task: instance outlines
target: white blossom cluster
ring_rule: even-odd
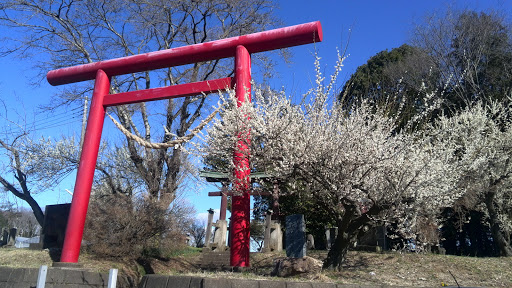
[[[396,127],[397,120],[382,111],[365,103],[349,109],[328,101],[334,98],[335,75],[325,86],[318,59],[316,65],[316,87],[304,96],[301,104],[295,104],[283,93],[258,88],[254,89],[254,103],[244,103],[238,110],[233,92],[230,92],[222,116],[209,128],[203,151],[208,157],[222,159],[229,164],[225,169],[232,174],[234,167],[232,161],[239,133],[250,133],[250,163],[253,171],[261,171],[292,183],[301,182],[292,193],[312,193],[340,224],[346,216],[355,219],[364,216],[380,221],[399,223],[404,233],[413,231],[418,217],[428,218],[441,208],[449,206],[462,195],[462,191],[454,189],[454,185],[460,181],[460,173],[452,173],[457,165],[452,156],[457,148],[452,146],[438,147],[427,132],[417,133],[403,132]],[[341,57],[336,68],[336,74],[341,67]]]
[[[2,171],[11,172],[15,175],[20,174],[25,176],[20,181],[30,186],[34,193],[53,187],[57,184],[72,171],[75,169],[78,163],[78,147],[73,138],[68,138],[57,141],[47,138],[32,139],[26,135],[20,135],[12,146],[4,149],[5,156],[9,158],[10,162],[8,167],[3,167]]]
[[[441,147],[447,147],[454,152],[454,157],[458,164],[457,171],[460,175],[460,179],[456,186],[458,194],[464,195],[462,200],[469,209],[477,208],[486,214],[492,227],[500,230],[503,235],[512,235],[512,184],[511,180],[512,172],[512,128],[510,108],[503,103],[493,102],[487,105],[480,103],[462,111],[454,117],[441,117],[431,129],[434,140]],[[507,98],[505,102],[511,102]]]
[[[24,137],[16,144],[16,149],[20,158],[20,164],[17,168],[12,153],[7,155],[11,156],[11,165],[10,170],[14,170],[18,169],[27,176],[26,180],[30,185],[35,193],[51,188],[58,184],[67,176],[78,168],[80,157],[80,151],[79,142],[73,137],[63,137],[57,140],[49,137],[42,137],[35,139]],[[141,185],[141,180],[137,177],[132,165],[126,165],[129,161],[129,154],[126,147],[115,147],[109,148],[108,143],[103,142],[100,148],[96,169],[100,173],[95,173],[95,190],[99,191],[104,185],[105,191],[110,191],[114,187],[135,189]]]

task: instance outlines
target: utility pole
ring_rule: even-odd
[[[80,154],[78,155],[81,155],[82,148],[84,140],[85,135],[85,131],[87,119],[87,112],[88,106],[87,108],[88,102],[88,96],[85,96],[83,112],[82,125],[80,142],[79,151]]]

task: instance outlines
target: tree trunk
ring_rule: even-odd
[[[330,269],[339,271],[342,269],[342,265],[345,261],[348,250],[350,243],[350,238],[348,234],[342,231],[339,226],[338,231],[339,231],[334,244],[329,251],[327,258],[324,263],[324,269]]]
[[[32,196],[29,195],[29,197],[23,198],[30,206],[37,221],[41,227],[43,227],[44,219],[44,214],[42,210],[39,205]]]
[[[508,257],[512,256],[512,248],[510,244],[510,236],[503,233],[500,221],[499,220],[499,214],[496,210],[496,208],[494,205],[494,199],[496,192],[492,191],[488,191],[485,196],[485,202],[487,210],[488,210],[491,227],[491,231],[493,238],[495,242],[498,246],[500,250],[500,255]]]
[[[342,265],[346,259],[346,257],[351,240],[352,236],[348,228],[353,219],[354,212],[354,208],[349,206],[345,206],[345,211],[344,215],[339,215],[336,224],[338,229],[338,233],[334,243],[329,251],[327,258],[324,263],[324,269],[330,269],[338,271],[342,269]]]
[[[327,258],[324,263],[324,268],[327,269],[341,270],[343,264],[346,259],[347,252],[351,244],[356,243],[357,239],[363,235],[369,229],[363,229],[370,221],[369,215],[377,215],[382,209],[380,206],[374,205],[365,213],[361,215],[358,214],[355,205],[350,205],[344,204],[344,211],[339,216],[337,221],[338,233],[334,244],[328,254]]]
[[[43,227],[44,218],[44,214],[42,210],[39,205],[31,195],[28,189],[25,191],[20,191],[13,185],[4,178],[0,176],[0,183],[15,196],[23,200],[28,203],[31,208],[36,219],[41,227]],[[22,187],[26,187],[26,183],[24,179],[20,177],[19,181]]]

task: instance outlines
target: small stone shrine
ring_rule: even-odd
[[[357,250],[364,251],[379,252],[388,250],[389,240],[387,236],[387,230],[385,226],[376,226],[378,227],[373,227],[368,230],[363,236],[358,239],[357,246],[354,248]]]
[[[207,196],[220,196],[221,200],[219,220],[215,223],[209,219],[207,233],[211,236],[210,228],[215,227],[213,242],[209,240],[205,241],[205,248],[210,250],[223,251],[227,250],[226,241],[228,229],[228,223],[226,219],[227,201],[227,196],[232,196],[232,192],[229,189],[229,178],[227,174],[221,172],[209,171],[201,171],[199,176],[205,178],[209,182],[213,182],[222,183],[222,187],[221,191],[215,192],[209,192]],[[280,221],[276,219],[279,215],[279,188],[277,184],[277,180],[266,174],[259,172],[255,172],[250,175],[251,182],[258,180],[263,181],[267,181],[271,180],[274,184],[274,188],[272,193],[266,191],[252,190],[250,193],[251,195],[272,196],[272,203],[273,211],[266,218],[266,226],[263,252],[276,251],[282,251],[282,233]]]

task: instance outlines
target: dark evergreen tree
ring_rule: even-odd
[[[401,113],[399,120],[399,127],[402,128],[413,116],[425,111],[425,107],[430,104],[425,94],[432,93],[436,86],[431,82],[435,82],[436,74],[432,67],[433,65],[425,51],[418,48],[405,44],[390,51],[386,50],[380,52],[368,60],[366,64],[361,65],[345,84],[338,98],[339,101],[349,108],[353,105],[359,105],[364,100],[377,107],[387,107],[388,114],[393,115],[397,113]]]

